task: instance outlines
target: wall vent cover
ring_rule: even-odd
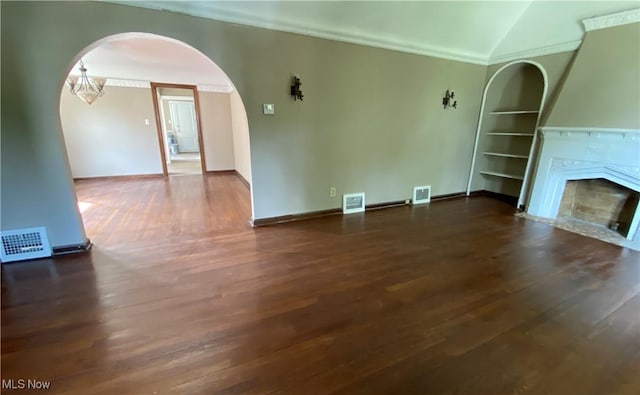
[[[362,193],[344,194],[343,197],[343,214],[347,214],[361,212],[365,211],[365,194],[363,191]]]
[[[2,242],[2,247],[0,250],[0,258],[3,263],[45,257],[50,257],[52,254],[45,227],[36,227],[7,231],[2,231],[0,235]]]
[[[431,198],[431,186],[416,186],[413,190],[412,204],[418,204],[429,203]]]

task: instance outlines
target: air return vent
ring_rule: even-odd
[[[344,194],[343,197],[343,213],[347,214],[365,211],[365,194],[363,191],[362,193]]]
[[[35,227],[1,232],[2,247],[0,251],[0,258],[3,263],[37,258],[48,257],[52,254],[50,245],[47,236],[45,227]]]
[[[431,186],[418,186],[414,187],[413,192],[412,204],[419,204],[428,203],[430,202],[431,194]]]

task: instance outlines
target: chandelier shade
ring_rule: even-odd
[[[70,92],[78,97],[85,102],[90,105],[99,97],[104,96],[104,86],[107,80],[103,78],[89,78],[87,75],[87,71],[82,60],[81,59],[79,69],[82,75],[78,76],[69,76],[66,82],[70,89]]]

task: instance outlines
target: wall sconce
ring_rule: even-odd
[[[299,77],[298,76],[294,76],[293,83],[290,88],[290,94],[294,97],[294,101],[299,100],[303,101],[303,94],[300,87],[302,86],[301,81]]]
[[[447,90],[442,100],[443,109],[452,108],[457,109],[457,102],[458,101],[454,100],[455,95],[453,91],[451,91]]]

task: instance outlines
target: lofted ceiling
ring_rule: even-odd
[[[548,1],[538,0],[506,1],[452,1],[111,1],[120,4],[171,11],[212,19],[331,39],[480,64],[488,64],[511,60],[525,56],[535,56],[577,49],[584,33],[581,21],[588,18],[639,8],[640,1]]]

